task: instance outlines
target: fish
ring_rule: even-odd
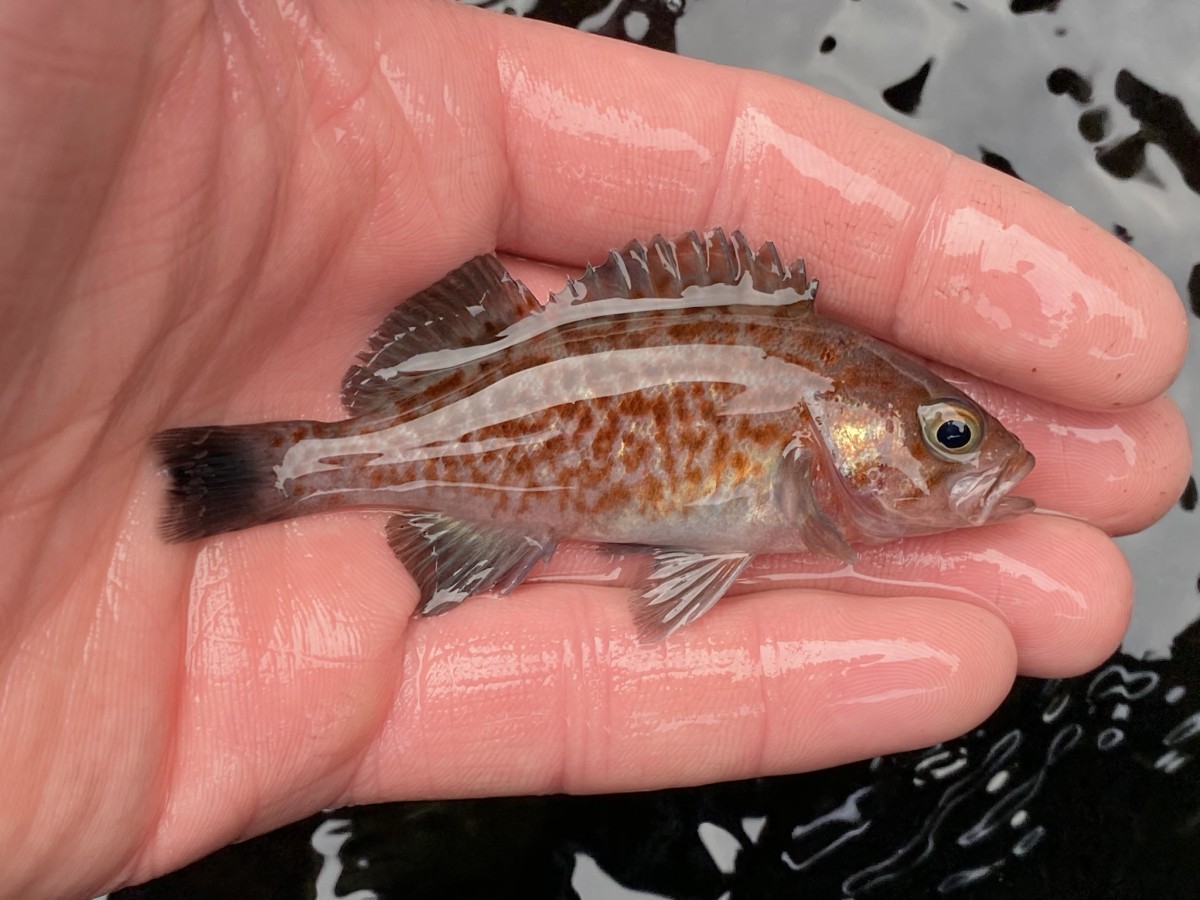
[[[418,587],[417,615],[438,615],[479,594],[509,594],[564,541],[590,542],[645,559],[645,572],[629,598],[638,639],[658,642],[707,612],[758,554],[803,552],[855,562],[859,547],[1006,520],[1034,508],[1033,501],[1010,493],[1034,466],[1034,457],[995,417],[912,355],[816,311],[817,280],[808,278],[802,258],[786,266],[771,241],[754,251],[742,232],[718,230],[630,242],[541,302],[491,254],[476,256],[394,308],[343,378],[341,400],[349,416],[339,421],[298,421],[172,428],[151,439],[169,484],[160,531],[167,542],[183,542],[296,517],[352,508],[388,510],[385,538]]]

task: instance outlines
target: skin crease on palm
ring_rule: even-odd
[[[810,769],[939,741],[969,729],[996,708],[1017,671],[1045,676],[1083,672],[1115,649],[1133,594],[1127,567],[1107,535],[1146,527],[1177,499],[1190,462],[1185,426],[1163,392],[1183,360],[1184,312],[1168,281],[1133,251],[1035,190],[804,86],[444,3],[0,3],[4,328],[0,334],[0,542],[5,547],[0,596],[0,891],[18,897],[87,895],[163,873],[222,845],[330,806],[407,798],[652,788]],[[660,646],[638,647],[620,590],[540,583],[432,620],[410,621],[415,586],[388,551],[378,511],[319,516],[173,546],[155,532],[164,486],[147,446],[153,432],[174,425],[343,416],[337,398],[340,375],[388,308],[471,255],[493,249],[546,263],[511,261],[538,295],[625,240],[719,224],[776,242],[822,280],[822,309],[954,368],[1028,445],[1039,464],[1020,492],[1093,523],[1043,516],[868,551],[872,574],[946,586],[958,599],[885,585],[879,597],[797,588],[732,599]]]

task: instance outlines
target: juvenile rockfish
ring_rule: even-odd
[[[631,599],[639,636],[657,641],[712,607],[755,554],[804,550],[853,561],[853,546],[999,521],[1034,506],[1008,492],[1035,464],[1018,439],[968,397],[898,349],[814,312],[816,281],[807,280],[802,260],[786,267],[770,242],[754,253],[741,233],[716,231],[629,245],[552,296],[545,307],[491,255],[475,257],[392,311],[343,381],[342,400],[351,417],[338,422],[301,421],[167,430],[153,440],[171,480],[163,535],[178,542],[312,513],[355,507],[394,509],[386,529],[389,545],[419,586],[419,613],[440,613],[476,593],[511,591],[566,538],[621,545],[646,553],[648,574]]]

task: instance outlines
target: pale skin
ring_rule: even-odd
[[[817,768],[951,738],[983,720],[1003,698],[1015,673],[1070,675],[1093,667],[1117,646],[1132,602],[1128,569],[1107,535],[1146,527],[1177,499],[1189,466],[1188,438],[1176,408],[1161,395],[1183,359],[1185,314],[1167,279],[1128,248],[1037,191],[806,87],[448,4],[425,2],[251,4],[179,2],[164,4],[3,3],[0,13],[0,197],[4,327],[0,334],[0,616],[0,884],[16,896],[84,896],[156,876],[222,845],[331,806],[409,798],[644,789]],[[627,239],[721,224],[807,258],[826,311],[972,375],[978,396],[1019,434],[1039,460],[1022,492],[1093,523],[1041,516],[868,553],[873,570],[961,588],[976,600],[932,597],[894,586],[888,598],[790,589],[729,600],[661,646],[638,647],[619,589],[540,584],[430,620],[410,620],[415,587],[382,540],[382,512],[313,517],[180,546],[163,544],[156,531],[163,487],[146,442],[164,426],[296,418],[337,419],[340,373],[390,306],[471,255],[493,249],[551,264],[512,263],[539,295]]]

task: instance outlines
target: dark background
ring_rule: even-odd
[[[1122,542],[1134,568],[1138,607],[1121,653],[1094,672],[1072,680],[1020,680],[1001,709],[979,729],[951,743],[816,773],[637,795],[390,804],[326,813],[217,853],[183,870],[113,898],[577,898],[581,900],[908,897],[1196,898],[1200,891],[1200,556],[1196,481],[1161,523]],[[574,2],[511,1],[478,3],[684,54],[777,72],[832,92],[1028,182],[1068,203],[1140,250],[1167,273],[1200,319],[1200,5],[1193,0],[791,0],[630,0]],[[1200,445],[1200,356],[1195,349],[1173,393],[1192,425],[1193,444]]]

